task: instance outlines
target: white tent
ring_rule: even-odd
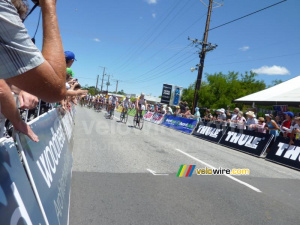
[[[239,103],[252,104],[254,103],[260,105],[300,105],[300,76],[296,77],[282,83],[264,90],[243,97],[235,100],[232,102]]]

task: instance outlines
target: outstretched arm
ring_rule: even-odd
[[[66,70],[66,66],[63,49],[57,18],[56,11],[56,0],[40,0],[40,5],[42,10],[43,20],[43,46],[42,53],[45,60],[42,64],[20,75],[7,79],[7,82],[16,86],[23,90],[32,94],[40,98],[45,101],[49,102],[53,102],[58,101],[64,98],[66,91],[65,84]]]

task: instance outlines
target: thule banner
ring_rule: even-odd
[[[257,156],[260,156],[266,150],[270,143],[273,138],[273,135],[267,134],[251,131],[240,129],[232,128],[228,128],[221,139],[219,143],[219,144],[241,151]]]
[[[281,164],[300,170],[300,141],[295,141],[294,145],[289,145],[289,143],[290,139],[279,136],[280,137],[277,137],[269,152],[266,157],[266,159],[277,163]]]
[[[0,141],[0,225],[15,225],[22,224],[33,225],[38,224],[44,225],[45,223],[41,212],[26,174],[22,164],[21,163],[20,158],[14,143],[13,139],[5,139],[3,137]]]
[[[42,206],[50,225],[68,225],[69,202],[71,180],[72,158],[71,154],[68,148],[68,144],[72,130],[70,126],[70,115],[66,114],[61,117],[58,112],[58,109],[53,109],[29,123],[35,133],[38,134],[40,142],[34,143],[24,135],[20,134],[20,141],[26,156],[29,168],[26,168],[28,173],[31,173],[38,192],[37,195],[41,200]]]
[[[221,124],[217,124],[206,122],[199,122],[199,123],[193,133],[193,135],[199,138],[207,140],[212,142],[219,143],[224,133],[226,132],[227,128],[226,126],[222,126]]]
[[[191,134],[192,133],[194,129],[197,124],[197,120],[194,120],[180,117],[176,117],[168,115],[164,117],[166,118],[165,119],[161,124],[161,125],[166,126],[173,129],[189,134]]]

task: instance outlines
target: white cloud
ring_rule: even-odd
[[[96,38],[92,39],[96,42],[100,42],[100,39]]]
[[[287,68],[274,65],[272,67],[264,66],[261,67],[257,69],[252,69],[252,72],[259,74],[272,75],[289,75],[290,73],[288,69]]]
[[[157,1],[159,0],[144,0],[149,4],[157,4]]]
[[[156,18],[156,13],[152,13],[152,17],[155,18]]]
[[[250,47],[248,46],[244,46],[240,48],[239,49],[239,50],[244,51],[246,51],[250,49]]]

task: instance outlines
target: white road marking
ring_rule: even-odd
[[[168,175],[170,174],[161,174],[157,173],[154,171],[150,169],[147,169],[147,171],[148,171],[155,176],[160,175],[165,175],[163,176]]]
[[[255,187],[234,177],[230,175],[226,175],[228,174],[224,175],[225,176],[245,186],[259,193],[263,192],[262,191]],[[217,169],[216,168],[203,161],[196,158],[197,157],[192,156],[189,154],[179,149],[175,149],[179,152],[195,160],[196,161],[197,161],[204,165],[213,169]]]

